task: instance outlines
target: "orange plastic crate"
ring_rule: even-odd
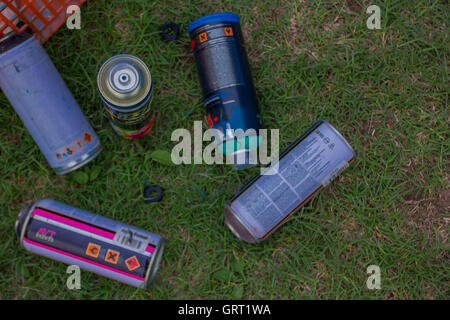
[[[80,6],[87,0],[0,0],[0,38],[11,32],[23,32],[27,27],[31,28],[37,37],[41,42],[45,42],[65,21],[67,17],[66,10],[71,5],[76,5]]]

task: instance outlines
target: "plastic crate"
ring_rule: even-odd
[[[11,32],[22,32],[29,27],[34,32],[36,36],[41,42],[45,42],[65,21],[67,16],[66,11],[70,5],[81,5],[87,0],[0,0],[0,39],[4,36]]]

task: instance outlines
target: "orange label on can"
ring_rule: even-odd
[[[113,264],[117,264],[120,254],[119,252],[111,249],[108,249],[108,250],[105,257],[105,261],[109,262]]]
[[[86,254],[87,255],[96,258],[98,257],[101,247],[102,246],[93,243],[89,243],[87,248],[85,252]]]
[[[206,32],[202,32],[204,33],[199,34],[199,42],[202,43],[208,40],[208,37]]]
[[[232,27],[224,27],[224,32],[226,36],[233,36],[233,31]]]
[[[128,269],[131,271],[132,271],[140,267],[140,264],[136,256],[132,256],[134,257],[131,257],[126,260],[125,261],[126,264]]]

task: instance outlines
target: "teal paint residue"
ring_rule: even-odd
[[[223,142],[221,147],[219,147],[224,155],[232,154],[235,150],[236,151],[243,149],[251,149],[258,148],[261,142],[261,140],[259,136],[244,136],[246,137],[241,137],[233,139],[228,140],[224,142]]]
[[[63,94],[62,99],[62,101],[65,102],[67,102],[67,100],[65,96]],[[69,112],[71,109],[71,105],[67,104],[66,107]]]

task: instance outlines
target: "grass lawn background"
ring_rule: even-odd
[[[0,273],[0,299],[104,299],[265,298],[269,299],[364,298],[375,299],[448,298],[449,280],[448,228],[450,196],[449,185],[449,114],[448,107],[449,7],[446,1],[163,1],[90,1],[81,7],[82,30],[72,30],[62,27],[44,46],[101,140],[105,149],[96,160],[78,170],[88,173],[101,166],[100,176],[86,184],[78,184],[72,174],[57,177],[50,167],[4,95],[0,94]],[[280,128],[280,145],[284,148],[319,118],[327,119],[343,134],[358,153],[357,161],[266,241],[258,245],[242,243],[223,224],[224,203],[245,181],[258,172],[257,168],[238,172],[225,165],[166,166],[153,161],[149,155],[156,149],[171,150],[174,145],[170,140],[171,132],[178,128],[193,129],[193,120],[205,120],[201,90],[187,32],[187,24],[203,15],[223,11],[239,13],[265,128]],[[144,291],[82,270],[81,290],[67,290],[66,265],[24,251],[20,247],[13,228],[17,213],[30,201],[44,196],[148,230],[169,238],[161,266],[151,289]],[[157,124],[150,135],[137,141],[126,141],[115,134],[109,124],[96,88],[96,75],[102,63],[111,56],[120,53],[135,54],[150,66],[154,81],[154,106],[158,112]],[[162,203],[151,205],[144,203],[141,193],[143,186],[149,183],[160,184],[166,191]],[[179,23],[182,29],[179,40],[169,43],[161,41],[157,26],[169,20]],[[381,7],[381,30],[367,30],[365,9],[373,3]],[[373,264],[380,266],[382,290],[371,291],[366,288],[366,268]]]

